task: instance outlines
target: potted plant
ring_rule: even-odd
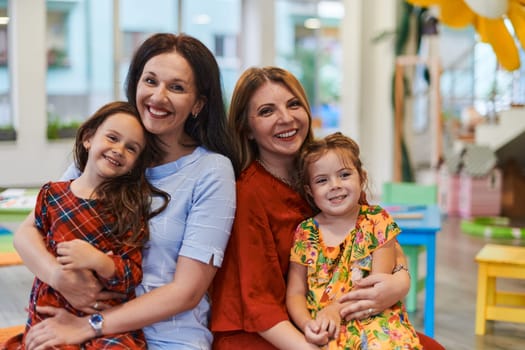
[[[12,125],[3,125],[5,126],[0,126],[0,141],[12,141],[16,140],[16,131]]]
[[[48,121],[47,130],[47,136],[48,140],[55,140],[60,139],[75,138],[77,130],[81,123],[77,121],[64,122],[57,118],[53,118],[52,120]]]

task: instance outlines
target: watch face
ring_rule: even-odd
[[[102,323],[103,319],[102,315],[98,314],[93,314],[90,319],[93,324],[98,326],[98,325]]]
[[[89,319],[89,323],[91,326],[95,331],[96,335],[98,336],[102,335],[102,325],[104,320],[102,315],[100,314],[92,314]]]

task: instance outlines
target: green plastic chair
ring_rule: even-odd
[[[437,204],[437,185],[424,185],[406,182],[385,182],[383,186],[382,202],[387,204],[402,205],[428,205]],[[425,251],[425,247],[420,245],[411,245],[403,244],[402,248],[408,259],[410,273],[412,277],[410,283],[411,283],[409,292],[406,298],[406,308],[408,312],[415,312],[417,309],[417,294],[425,288],[425,276],[420,277],[418,273],[418,268],[419,254]]]

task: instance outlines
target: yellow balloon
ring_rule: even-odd
[[[459,0],[452,0],[450,1],[443,1],[440,8],[440,16],[443,23],[451,27],[456,28],[461,28],[470,25],[474,22],[476,15],[463,1]]]
[[[440,0],[407,0],[407,2],[413,5],[423,7],[429,7],[435,5],[441,5],[442,1]]]
[[[513,2],[511,1],[507,15],[513,26],[516,36],[520,43],[522,48],[525,48],[525,7],[518,2]]]
[[[520,68],[519,50],[515,44],[514,39],[507,29],[503,20],[501,19],[494,20],[492,19],[484,18],[484,24],[488,41],[492,47],[499,62],[504,69],[511,71]]]

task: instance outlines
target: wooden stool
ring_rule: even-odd
[[[478,253],[475,259],[478,264],[478,275],[476,315],[475,334],[480,335],[485,334],[486,328],[486,321],[492,320],[521,323],[525,323],[525,293],[498,291],[496,289],[496,278],[502,278],[525,279],[525,247],[509,246],[504,245],[486,244]]]

